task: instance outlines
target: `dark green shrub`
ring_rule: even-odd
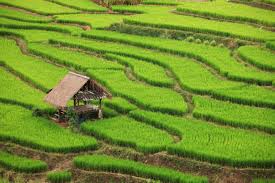
[[[199,39],[197,39],[196,38],[195,43],[200,44],[203,42]]]
[[[195,41],[194,40],[194,37],[190,36],[186,38],[186,41],[191,42]]]
[[[221,43],[217,46],[222,47],[224,47],[224,45],[225,44]]]
[[[203,43],[206,45],[209,45],[211,43],[207,40],[206,39]]]
[[[210,43],[211,46],[216,46],[217,44],[215,40],[212,40]]]

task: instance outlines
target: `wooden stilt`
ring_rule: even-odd
[[[58,122],[61,122],[61,109],[58,109]]]
[[[99,104],[99,109],[103,108],[102,107],[102,99],[100,97]]]

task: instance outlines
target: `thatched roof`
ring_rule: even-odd
[[[111,94],[110,94],[103,88],[94,81],[91,81],[90,78],[76,73],[70,72],[64,77],[64,79],[60,81],[58,85],[49,92],[46,96],[44,100],[49,103],[55,106],[55,107],[62,108],[66,107],[68,101],[79,92],[82,87],[88,82],[93,83],[93,88],[97,89],[96,93],[98,93],[98,89],[100,89],[99,91],[98,98],[111,97]]]

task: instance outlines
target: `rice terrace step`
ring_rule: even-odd
[[[275,4],[274,0],[0,0],[0,183],[27,183],[31,182],[52,183],[108,183],[146,183],[151,182],[174,183],[275,183]]]

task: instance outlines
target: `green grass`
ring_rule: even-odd
[[[107,8],[103,7],[99,5],[98,5],[92,1],[88,0],[48,0],[60,5],[69,7],[75,9],[86,11],[93,12],[102,12],[107,11]]]
[[[30,22],[43,23],[47,23],[52,21],[51,18],[46,17],[42,16],[35,16],[29,13],[25,13],[21,11],[18,11],[11,9],[0,8],[0,17],[8,18],[11,19],[18,20],[26,22]]]
[[[153,127],[136,121],[127,117],[121,116],[123,117],[118,117],[100,120],[95,122],[94,121],[90,122],[83,123],[81,126],[81,130],[98,138],[107,141],[107,142],[123,146],[135,148],[137,150],[146,153],[152,153],[161,151],[166,149],[166,146],[173,143],[173,139],[169,134],[164,131],[157,129]]]
[[[128,24],[148,26],[151,27],[179,30],[197,32],[210,34],[227,37],[242,38],[240,39],[255,41],[261,41],[261,42],[269,40],[275,40],[275,33],[262,29],[257,28],[250,25],[242,24],[238,23],[224,22],[195,17],[175,14],[166,12],[168,13],[143,14],[138,16],[135,16],[124,18],[124,23]]]
[[[115,42],[120,42],[141,47],[145,47],[151,49],[156,49],[162,51],[179,55],[186,56],[197,59],[197,60],[210,66],[217,70],[220,74],[233,80],[242,81],[250,83],[256,83],[260,84],[271,85],[275,78],[274,74],[259,71],[255,68],[247,67],[231,57],[231,51],[225,48],[214,47],[202,44],[190,43],[186,41],[181,41],[165,39],[139,36],[131,35],[108,31],[101,31],[98,30],[87,33],[83,33],[82,36],[94,39],[105,40]]]
[[[262,49],[258,47],[250,46],[243,46],[238,49],[238,53],[241,58],[250,63],[254,65],[259,68],[264,70],[275,71],[275,54],[267,50]]]
[[[59,14],[74,13],[78,13],[79,11],[77,10],[62,6],[57,4],[42,0],[34,0],[36,1],[28,0],[11,0],[13,1],[7,0],[0,0],[0,4],[6,5],[23,9],[40,14],[47,15]]]
[[[187,182],[197,183],[208,182],[207,178],[198,176],[195,176],[170,169],[166,168],[153,166],[151,165],[147,165],[142,163],[129,160],[126,160],[113,157],[104,155],[82,155],[84,156],[79,156],[75,158],[73,162],[75,166],[81,169],[90,170],[95,170],[111,172],[117,173],[130,174],[130,175],[159,180],[163,182],[180,183],[189,183]]]
[[[64,46],[72,47],[100,53],[113,53],[132,57],[152,62],[168,68],[173,72],[183,87],[188,90],[197,93],[210,95],[216,98],[224,100],[228,100],[239,103],[267,107],[275,108],[274,97],[275,99],[274,93],[272,90],[252,85],[220,79],[205,68],[200,64],[197,63],[192,60],[176,56],[139,48],[124,44],[106,42],[102,42],[91,40],[86,40],[75,38],[64,40],[56,39],[51,39],[50,44],[60,44]],[[106,79],[113,85],[116,85],[111,81],[113,78]],[[125,94],[129,95],[130,90],[126,91],[124,88]],[[117,87],[117,91],[122,89]],[[137,96],[137,92],[133,92],[136,96]],[[156,43],[156,40],[152,41]]]
[[[47,164],[45,162],[38,160],[31,159],[24,157],[11,154],[6,152],[0,151],[0,165],[6,168],[17,172],[34,173],[44,171],[48,168]]]
[[[103,84],[115,95],[123,97],[144,108],[147,108],[148,110],[159,111],[166,113],[177,114],[181,114],[187,111],[187,105],[183,99],[181,95],[170,89],[145,85],[128,79],[123,71],[115,70],[87,70],[88,75],[97,80]]]
[[[148,62],[142,60],[129,57],[112,54],[106,54],[107,58],[116,60],[120,63],[124,65],[129,66],[133,71],[135,75],[138,79],[146,82],[152,85],[159,86],[167,87],[171,87],[173,84],[173,80],[167,76],[167,74],[164,68],[152,63],[148,63]]]
[[[89,55],[68,49],[62,48],[54,47],[48,44],[34,43],[30,43],[32,44],[28,44],[28,48],[33,54],[49,59],[54,62],[64,65],[76,68],[76,69],[86,71],[84,70],[91,69],[123,69],[124,67],[117,63],[91,55]]]
[[[18,46],[17,46],[15,41],[3,38],[0,38],[0,48],[4,53],[0,55],[0,59],[4,64],[8,68],[19,75],[25,80],[30,82],[39,88],[46,92],[47,91],[52,88],[66,75],[68,71],[66,69],[49,64],[37,59],[23,54]]]
[[[232,3],[224,1],[216,1],[212,2],[198,3],[187,2],[185,3],[181,6],[177,7],[177,11],[182,12],[192,13],[195,14],[210,17],[214,17],[220,19],[248,22],[256,23],[271,26],[275,26],[275,14],[273,11],[265,10],[260,8],[256,8],[249,6],[241,4]]]
[[[127,113],[133,110],[137,109],[138,108],[134,105],[130,103],[126,100],[120,97],[114,97],[110,100],[106,100],[104,101],[104,105],[121,113]]]
[[[45,94],[38,90],[33,88],[24,82],[23,82],[3,69],[4,68],[0,67],[0,76],[1,74],[0,81],[1,85],[0,90],[0,101],[3,102],[9,103],[13,103],[24,106],[30,108],[36,108],[45,109],[49,108],[49,104],[48,106],[43,100]]]
[[[274,136],[240,129],[224,127],[203,121],[185,118],[177,117],[159,113],[150,112],[139,110],[130,112],[130,116],[149,124],[160,127],[176,134],[181,135],[182,139],[179,143],[168,146],[168,153],[180,156],[193,158],[198,160],[225,165],[228,165],[238,167],[273,167],[275,163],[275,148],[274,144],[275,140]]]
[[[57,171],[53,172],[49,172],[47,175],[47,180],[51,183],[60,183],[71,182],[72,176],[71,172],[67,171]]]
[[[55,17],[58,22],[65,23],[73,23],[85,25],[88,25],[92,27],[92,29],[95,28],[103,28],[108,27],[112,24],[115,23],[119,23],[123,21],[123,18],[127,17],[124,15],[103,14],[73,14],[71,15],[59,15],[55,16]]]
[[[237,127],[246,128],[253,128],[274,134],[275,132],[275,110],[260,108],[246,106],[215,100],[209,98],[205,98],[200,96],[194,96],[193,101],[195,105],[195,110],[194,108],[193,114],[195,117],[204,119],[217,122],[223,124]]]
[[[70,130],[62,128],[53,122],[43,118],[33,116],[32,111],[26,109],[19,106],[6,104],[4,105],[0,105],[0,115],[1,117],[0,122],[1,126],[0,133],[0,139],[3,141],[10,141],[18,144],[36,149],[39,149],[48,152],[57,152],[62,153],[77,152],[85,150],[92,150],[97,147],[97,143],[95,139],[91,137],[88,137],[73,133]]]

